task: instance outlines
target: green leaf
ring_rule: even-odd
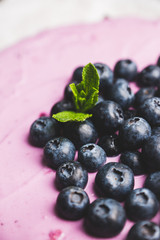
[[[79,113],[71,111],[62,111],[64,112],[60,112],[56,114],[54,114],[51,116],[60,122],[76,121],[84,121],[88,118],[92,116],[92,114],[83,113]]]
[[[99,91],[99,76],[97,71],[94,65],[90,63],[88,64],[83,68],[82,75],[82,80],[83,78],[82,83],[83,81],[85,91],[87,95],[90,94],[90,90],[91,92],[93,88]]]

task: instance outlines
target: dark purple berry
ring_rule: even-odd
[[[121,60],[117,62],[114,68],[114,74],[115,78],[123,78],[129,81],[134,81],[135,78],[137,74],[137,68],[136,63],[129,59],[123,59],[125,60]]]
[[[113,199],[107,198],[109,199],[97,199],[89,205],[89,206],[85,219],[85,227],[87,231],[88,232],[95,237],[109,238],[118,235],[122,230],[125,224],[126,220],[126,215],[124,210],[120,203]]]
[[[124,201],[132,190],[134,186],[134,175],[132,171],[128,166],[121,163],[111,162],[102,167],[98,172],[95,179],[96,186],[98,191],[103,195],[107,197],[112,198],[118,201]]]
[[[59,166],[59,167],[56,172],[56,183],[58,188],[61,189],[62,189],[69,186],[75,186],[83,188],[85,188],[86,185],[88,181],[88,172],[83,168],[79,162],[75,161],[71,162],[66,162]]]
[[[154,217],[157,213],[159,209],[159,204],[157,199],[154,193],[148,189],[146,188],[137,188],[139,189],[134,189],[129,195],[126,200],[125,204],[126,214],[127,212],[127,217],[132,221],[148,220]]]
[[[73,186],[65,188],[59,193],[56,205],[58,213],[62,218],[70,220],[77,220],[83,217],[86,213],[87,209],[89,205],[89,198],[86,192],[81,188]]]
[[[61,137],[60,137],[52,139],[48,142],[47,143],[44,148],[44,153],[45,163],[50,167],[54,169],[56,169],[63,163],[74,160],[76,150],[74,145],[69,139]]]
[[[30,128],[29,139],[30,143],[35,146],[40,147],[44,147],[47,142],[53,138],[59,135],[59,124],[55,119],[48,117],[40,117],[40,118],[34,121]]]
[[[99,168],[103,166],[106,161],[106,154],[104,150],[99,146],[95,144],[91,143],[84,145],[80,148],[80,149],[78,153],[78,160],[85,168],[89,172],[96,172]]]

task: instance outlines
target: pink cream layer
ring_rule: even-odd
[[[125,18],[127,19],[110,20],[106,20],[100,23],[67,27],[47,31],[37,36],[22,42],[0,53],[0,157],[1,155],[0,166],[0,240],[66,240],[86,240],[97,239],[87,235],[83,229],[83,220],[74,222],[61,220],[55,214],[54,208],[58,192],[54,186],[55,172],[42,165],[43,150],[29,145],[28,140],[28,134],[31,123],[43,113],[49,114],[51,108],[54,103],[62,98],[64,89],[72,74],[73,69],[78,66],[87,64],[89,62],[103,62],[108,64],[113,69],[115,62],[121,58],[130,58],[135,60],[140,70],[148,64],[154,64],[160,54],[160,21],[149,21]],[[90,174],[88,184],[86,190],[92,202],[96,197],[93,188],[95,174]],[[121,234],[112,240],[124,240],[129,229],[133,223],[127,221],[125,226]],[[143,186],[144,176],[135,177],[135,187]],[[158,222],[160,219],[159,214],[152,220]],[[117,161],[119,158],[108,158],[108,161]],[[132,85],[133,91],[137,91],[136,87]]]

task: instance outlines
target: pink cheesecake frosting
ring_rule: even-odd
[[[42,33],[37,36],[24,41],[0,53],[0,157],[1,155],[0,166],[0,240],[7,240],[84,240],[98,239],[87,235],[83,229],[83,220],[73,222],[63,220],[57,217],[55,211],[55,204],[58,193],[54,184],[55,172],[44,166],[42,162],[43,154],[43,149],[38,148],[31,146],[28,142],[29,125],[43,113],[48,115],[53,104],[62,98],[64,89],[70,78],[75,67],[81,65],[85,65],[89,62],[103,62],[113,68],[116,61],[122,58],[132,58],[137,64],[140,71],[146,65],[156,63],[157,59],[160,54],[160,21],[152,21],[132,19],[127,19],[109,20],[105,20],[100,23],[67,27],[47,31]],[[89,195],[91,203],[96,198],[96,195],[93,189],[95,174],[89,174],[89,181],[87,185],[86,190]],[[116,240],[125,240],[128,231],[134,223],[127,221],[123,230],[120,235],[111,239]],[[146,176],[139,176],[135,178],[135,188],[142,186]],[[155,223],[160,223],[160,214],[159,212],[153,220]],[[118,158],[108,158],[107,161],[118,161]],[[137,91],[137,87],[132,84],[133,91]]]

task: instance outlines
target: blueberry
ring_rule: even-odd
[[[149,122],[152,127],[156,126],[160,126],[160,98],[156,97],[151,98],[146,100],[145,101],[142,105],[141,104],[138,110],[140,116],[141,116]]]
[[[104,150],[99,146],[95,144],[91,143],[84,145],[80,148],[80,149],[78,153],[78,161],[86,168],[88,172],[96,172],[106,161],[106,154]]]
[[[59,135],[59,125],[57,121],[55,119],[47,117],[41,117],[33,122],[30,128],[29,139],[30,143],[35,146],[40,147],[44,147],[45,144],[51,139]]]
[[[151,128],[147,121],[144,119],[139,117],[135,117],[125,121],[120,130],[119,134],[122,142],[122,146],[124,149],[131,150],[137,149],[142,147],[151,134]]]
[[[135,95],[135,106],[139,107],[139,106],[143,104],[145,100],[150,98],[154,97],[155,93],[155,88],[153,87],[144,87],[146,88],[141,88]]]
[[[123,59],[125,60],[121,60],[117,62],[114,68],[114,72],[115,78],[123,78],[129,81],[133,81],[135,78],[137,74],[137,68],[136,63],[129,59]]]
[[[85,227],[88,232],[93,235],[97,237],[108,238],[113,237],[119,234],[122,230],[125,224],[126,220],[126,215],[124,210],[120,203],[113,199],[97,199],[89,205],[89,206],[85,219]]]
[[[124,111],[124,120],[126,120],[130,118],[136,117],[137,113],[138,112],[134,109],[128,109]]]
[[[112,101],[106,101],[108,100],[101,102],[95,106],[92,110],[93,116],[92,118],[95,125],[99,132],[99,133],[104,135],[107,133],[112,133],[119,129],[121,125],[122,125],[124,120],[123,111],[119,104],[116,103]]]
[[[52,109],[51,110],[50,115],[52,118],[52,115],[58,113],[58,112],[67,111],[72,111],[74,110],[74,106],[72,102],[69,101],[64,99],[65,100],[60,101],[53,105]]]
[[[142,151],[144,162],[148,170],[149,171],[151,172],[156,171],[160,171],[160,134],[156,134],[158,135],[152,135],[146,142],[142,149]]]
[[[52,139],[48,142],[47,143],[44,148],[44,155],[45,161],[50,168],[56,169],[63,163],[74,160],[76,150],[74,145],[69,139],[61,137],[60,137]]]
[[[71,82],[74,82],[76,84],[80,83],[82,80],[82,76],[83,66],[80,66],[76,68],[73,73],[72,77]]]
[[[68,138],[75,144],[76,148],[77,149],[78,149],[82,146],[88,143],[95,143],[98,137],[97,131],[96,130],[93,124],[90,120],[87,120],[83,122],[69,122],[64,124],[64,136],[66,136]]]
[[[95,63],[94,65],[96,68],[98,72],[100,79],[100,84],[99,89],[100,93],[104,95],[105,96],[107,96],[109,90],[112,85],[113,81],[113,73],[112,71],[106,64],[102,63]]]
[[[146,221],[140,221],[136,223],[135,223],[130,230],[127,237],[127,240],[159,240],[160,238],[160,227],[156,224],[154,222]]]
[[[119,155],[121,151],[121,145],[119,137],[117,134],[112,134],[114,135],[106,135],[99,138],[98,145],[102,147],[106,153],[107,156],[109,157],[113,157]]]
[[[110,99],[118,103],[123,109],[128,109],[132,104],[133,106],[134,100],[134,94],[129,86],[128,82],[126,80],[122,79],[118,79],[113,85],[110,92]]]
[[[137,79],[137,81],[140,86],[158,86],[160,83],[160,67],[159,67],[155,65],[150,65],[146,67],[138,74]]]
[[[132,171],[128,166],[121,163],[111,162],[102,167],[98,172],[95,179],[96,186],[99,191],[104,195],[107,197],[113,198],[114,199],[118,201],[124,201],[129,194],[132,190],[134,186],[134,175]]]
[[[144,174],[145,170],[144,169],[144,164],[142,160],[142,153],[141,153],[138,151],[126,151],[122,153],[120,157],[120,162],[130,167],[132,170],[134,174],[135,175],[139,175]]]
[[[64,91],[64,95],[65,99],[71,102],[73,101],[73,94],[71,89],[69,85],[71,84],[67,84]],[[73,106],[72,105],[72,107],[73,107]]]
[[[75,161],[71,162],[66,162],[60,165],[56,172],[56,183],[59,189],[62,189],[69,186],[76,186],[81,188],[85,188],[86,185],[88,181],[88,172],[83,168],[79,162]]]
[[[159,201],[160,201],[160,171],[158,171],[153,173],[152,173],[149,175],[147,177],[144,184],[144,187],[150,189],[156,196]]]
[[[89,205],[89,199],[87,193],[81,188],[73,186],[65,188],[59,193],[57,200],[56,206],[59,214],[62,218],[70,220],[77,220],[83,217],[84,216]]]
[[[127,198],[125,203],[125,207],[128,219],[129,219],[132,221],[148,220],[154,217],[158,211],[159,209],[159,204],[157,199],[154,193],[148,189],[146,188],[139,188],[132,191],[131,192]]]

